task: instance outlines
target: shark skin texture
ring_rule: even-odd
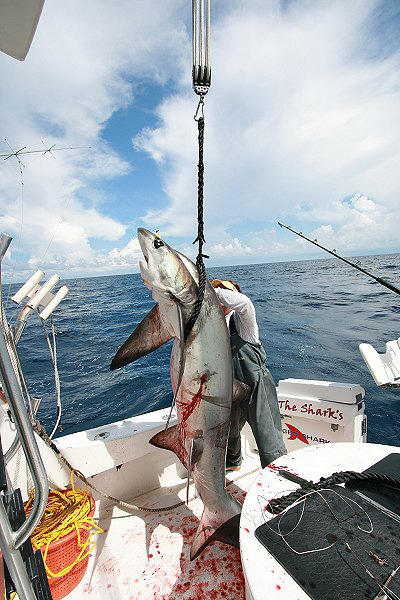
[[[151,292],[156,304],[114,356],[110,368],[114,370],[132,362],[154,350],[170,339],[174,338],[170,364],[171,380],[179,423],[156,434],[149,442],[155,446],[173,451],[192,475],[198,493],[204,505],[204,510],[197,530],[192,541],[190,559],[196,558],[211,541],[218,540],[238,547],[241,504],[225,490],[225,461],[233,392],[232,358],[227,327],[221,306],[211,284],[207,280],[204,298],[199,316],[188,337],[184,339],[183,331],[197,297],[198,276],[196,267],[188,258],[173,249],[156,235],[141,227],[138,231],[138,237],[145,260],[140,265],[142,279]],[[235,386],[235,402],[250,392],[246,386]]]

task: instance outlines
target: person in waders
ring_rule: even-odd
[[[232,406],[230,430],[227,449],[226,470],[231,471],[239,470],[242,462],[241,445],[241,431],[245,423],[249,422],[257,444],[261,463],[263,468],[282,455],[287,453],[283,439],[280,414],[275,384],[270,371],[265,367],[266,353],[260,341],[255,309],[253,304],[249,297],[242,293],[239,284],[230,280],[224,280],[214,279],[211,283],[214,288],[226,316],[229,320],[228,326],[230,331],[234,378],[248,385],[251,389],[250,396],[244,401],[234,402]]]

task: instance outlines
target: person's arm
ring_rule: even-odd
[[[239,292],[235,292],[227,289],[218,287],[215,291],[220,302],[224,306],[234,311],[235,315],[235,322],[239,335],[246,341],[253,343],[259,343],[259,338],[258,325],[256,319],[256,315],[254,306],[250,299],[245,295]]]
[[[234,292],[230,290],[224,288],[218,287],[219,288],[214,288],[219,300],[221,304],[239,314],[245,314],[251,302],[249,298],[243,294],[239,292]]]

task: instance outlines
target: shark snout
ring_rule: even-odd
[[[155,234],[144,228],[138,228],[137,232],[139,240],[139,242],[141,238],[145,239],[147,238],[151,239],[155,237]]]
[[[137,234],[139,243],[144,257],[147,265],[149,264],[149,256],[151,252],[151,248],[155,238],[157,237],[151,232],[144,228],[138,228]]]

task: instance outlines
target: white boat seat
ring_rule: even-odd
[[[379,386],[400,386],[400,338],[386,342],[386,352],[383,354],[378,353],[371,344],[363,343],[359,345],[359,350],[375,382]]]

